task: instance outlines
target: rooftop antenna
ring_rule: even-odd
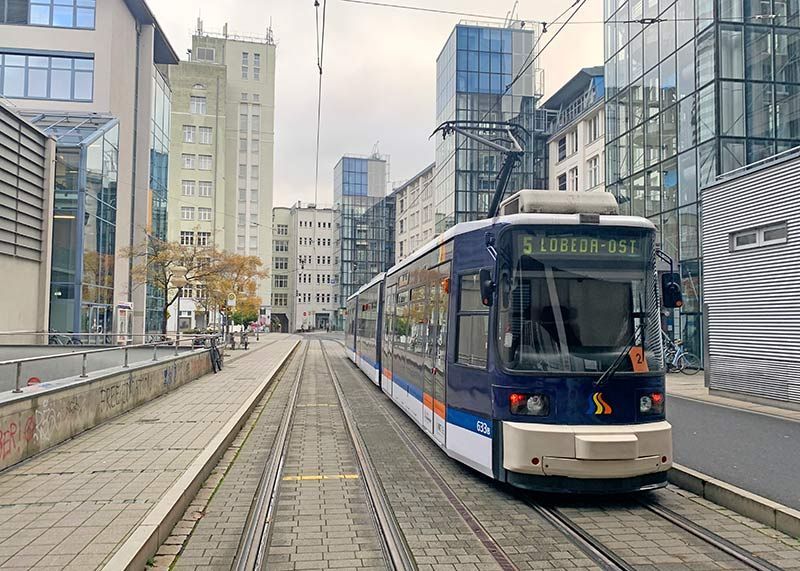
[[[510,12],[509,11],[508,21],[506,25],[507,27],[511,27],[513,24],[515,20],[515,15],[517,14],[519,1],[515,0],[515,2]]]
[[[197,19],[197,33],[198,35],[202,35],[203,31],[203,22],[200,15],[199,15]]]
[[[379,145],[379,141],[376,141],[372,151],[372,158],[376,158],[376,159],[380,158]]]

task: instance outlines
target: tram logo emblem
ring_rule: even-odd
[[[587,413],[597,415],[610,415],[613,411],[612,407],[605,401],[602,392],[595,392],[592,396],[590,405]]]

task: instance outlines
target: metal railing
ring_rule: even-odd
[[[88,368],[88,355],[117,352],[123,352],[123,360],[122,369],[130,368],[129,352],[132,350],[152,347],[153,351],[152,362],[159,361],[159,348],[165,346],[174,347],[173,356],[178,356],[180,346],[185,343],[190,345],[190,349],[200,348],[204,350],[215,346],[217,341],[222,339],[220,335],[199,335],[185,336],[157,342],[134,345],[128,345],[83,351],[36,356],[10,360],[0,361],[0,367],[12,366],[16,368],[14,393],[21,393],[22,368],[25,364],[50,360],[81,357],[81,370],[80,379],[89,377]]]
[[[144,343],[167,341],[175,337],[193,337],[215,335],[221,335],[221,332],[209,333],[192,333],[169,331],[165,334],[157,333],[135,334],[130,333],[82,332],[63,332],[52,330],[48,332],[28,330],[16,330],[14,331],[0,331],[0,344],[3,338],[14,337],[29,337],[46,338],[46,342],[41,345],[60,346],[83,345],[121,345],[120,339],[125,340],[126,344],[133,346],[136,339],[142,339]]]

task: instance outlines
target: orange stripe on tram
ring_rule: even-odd
[[[392,373],[389,369],[385,368],[383,368],[383,376],[391,380],[393,377],[392,378]]]
[[[442,401],[434,400],[434,410],[435,414],[443,419],[445,418],[445,405]]]
[[[426,393],[424,393],[423,397],[423,401],[425,408],[432,409],[433,409],[434,400],[433,400],[432,396]]]

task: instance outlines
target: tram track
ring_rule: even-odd
[[[758,571],[779,571],[783,568],[717,534],[664,505],[652,494],[641,498],[604,499],[601,505],[613,516],[621,510],[642,517],[649,516],[649,520],[641,529],[625,530],[643,537],[657,535],[680,538],[684,545],[694,548],[698,556],[706,555],[711,562],[719,562],[719,568],[732,569],[752,569]],[[632,557],[629,550],[608,546],[605,542],[612,543],[609,538],[585,528],[567,513],[571,500],[564,505],[553,499],[543,501],[529,493],[509,490],[503,486],[504,491],[518,499],[541,519],[554,528],[574,545],[601,569],[631,571],[642,568],[653,568],[653,564],[640,562],[641,557]],[[478,519],[471,515],[467,506],[425,455],[421,448],[389,412],[383,399],[371,391],[367,391],[378,408],[382,410],[388,422],[462,516],[467,513],[465,520],[473,531],[484,528]],[[504,569],[516,569],[515,564],[487,532],[488,542],[478,530],[476,534],[493,555],[500,554],[496,561]],[[342,345],[339,340],[328,340]],[[684,565],[692,565],[687,561]]]

